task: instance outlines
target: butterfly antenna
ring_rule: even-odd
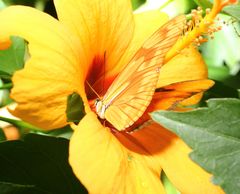
[[[106,51],[104,51],[103,60],[103,73],[101,77],[102,78],[103,76],[103,78],[102,81],[103,79],[102,83],[101,94],[104,90],[105,92],[105,80],[106,66]]]
[[[86,82],[89,87],[96,95],[100,100],[101,98],[99,95],[89,83],[86,79]]]

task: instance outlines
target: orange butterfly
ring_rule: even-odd
[[[101,119],[105,119],[113,125],[118,130],[124,130],[133,124],[145,111],[152,99],[158,81],[160,68],[163,64],[165,56],[168,51],[174,44],[181,35],[185,20],[185,16],[178,16],[168,22],[155,32],[142,46],[136,53],[124,70],[118,75],[102,99],[97,99],[95,103],[96,108],[96,112]]]

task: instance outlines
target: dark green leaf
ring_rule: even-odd
[[[10,75],[7,73],[0,70],[0,78],[2,78],[7,80],[11,80],[11,75]]]
[[[0,53],[0,75],[1,75],[8,78],[12,76],[15,71],[23,68],[24,62],[25,48],[25,44],[24,40],[18,37],[11,37],[12,44],[11,47],[6,50],[1,50]]]
[[[211,98],[237,98],[239,97],[238,92],[237,90],[231,87],[224,84],[224,83],[214,80],[215,83],[214,86],[205,92],[204,95],[203,99],[201,101],[200,106],[206,106],[206,100],[210,99]]]
[[[72,135],[73,131],[71,127],[68,124],[67,126],[60,128],[49,131],[43,131],[41,132],[42,134],[50,136],[58,137],[62,137],[68,139],[70,139]],[[40,133],[39,131],[36,131],[39,135]]]
[[[225,7],[223,10],[224,12],[233,17],[239,21],[240,21],[240,5],[232,5]]]
[[[82,99],[78,93],[75,92],[68,96],[67,103],[67,107],[66,111],[68,122],[79,122],[85,115],[86,114],[84,108],[84,104],[82,100]]]
[[[4,3],[8,5],[13,5],[11,4],[20,5],[34,6],[34,2],[36,1],[33,0],[3,0]]]
[[[239,179],[240,180],[240,99],[229,99],[212,99],[208,101],[208,107],[202,108],[187,112],[182,112],[160,111],[151,114],[154,120],[178,135],[194,150],[190,155],[192,159],[206,170],[214,175],[212,182],[221,186],[227,194],[239,193],[240,189]]]
[[[236,89],[232,88],[229,86],[228,86],[221,82],[215,80],[215,82],[214,86],[207,91],[208,92],[211,94],[210,98],[238,98],[238,93]]]
[[[6,139],[6,137],[2,129],[0,127],[0,142],[3,141],[7,140]]]
[[[51,193],[41,190],[40,190],[33,185],[27,185],[15,184],[3,182],[0,182],[0,188],[1,194],[49,194]]]
[[[35,189],[42,190],[49,193],[54,194],[76,194],[87,193],[87,192],[74,175],[70,166],[68,163],[68,151],[69,141],[65,139],[38,135],[34,134],[30,134],[25,136],[24,141],[8,141],[0,143],[0,164],[1,168],[0,173],[0,181],[8,183],[22,185],[27,191],[27,186],[31,185],[30,189]]]

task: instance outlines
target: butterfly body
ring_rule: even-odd
[[[164,25],[153,34],[142,46],[136,53],[120,74],[115,79],[102,99],[97,99],[95,103],[96,112],[101,119],[105,119],[113,125],[118,130],[124,130],[130,126],[141,117],[147,108],[151,101],[156,88],[159,76],[159,71],[164,62],[164,58],[167,52],[177,40],[181,34],[185,20],[185,16],[178,16]]]
[[[97,98],[95,102],[96,112],[101,119],[105,119],[105,112],[107,108],[107,106],[103,104],[102,100],[98,99]]]

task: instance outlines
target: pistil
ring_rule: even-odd
[[[191,20],[185,24],[184,28],[183,35],[170,50],[167,54],[165,58],[165,63],[172,59],[175,56],[182,50],[193,44],[199,46],[202,42],[206,42],[208,40],[204,38],[201,36],[207,35],[211,38],[213,37],[213,33],[221,29],[221,27],[214,27],[214,18],[215,20],[217,14],[222,10],[224,6],[237,3],[239,1],[235,0],[214,0],[214,3],[212,8],[211,11],[207,8],[205,12],[206,14],[204,18],[200,17],[202,16],[202,12],[201,8],[198,8],[198,10],[193,10],[191,14],[192,20]]]

